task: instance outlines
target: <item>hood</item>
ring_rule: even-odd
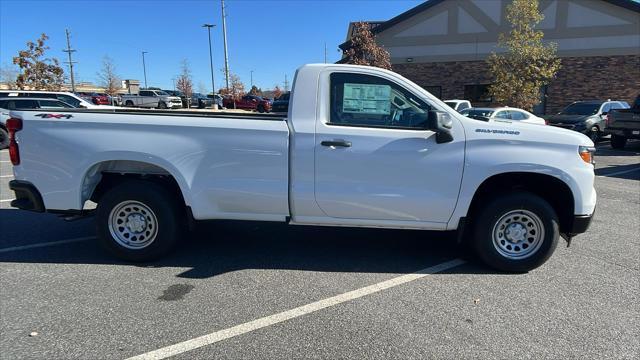
[[[465,130],[468,140],[498,140],[502,141],[506,140],[513,141],[531,142],[583,146],[594,146],[593,142],[585,135],[575,131],[552,126],[541,125],[526,123],[515,121],[496,121],[486,122],[465,117],[462,117]]]
[[[595,115],[553,115],[549,116],[544,117],[548,122],[553,123],[560,123],[571,124],[581,122],[582,122]]]

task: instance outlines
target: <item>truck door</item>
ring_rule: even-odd
[[[335,218],[446,223],[452,214],[456,203],[462,177],[464,158],[464,133],[461,124],[454,119],[453,142],[437,144],[434,132],[425,129],[425,113],[435,108],[423,99],[390,80],[374,75],[339,72],[330,73],[328,95],[330,106],[326,118],[316,121],[315,166],[315,195],[317,204],[327,216]]]

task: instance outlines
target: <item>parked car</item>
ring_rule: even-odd
[[[252,95],[246,95],[237,100],[234,101],[234,99],[230,97],[223,99],[223,103],[224,107],[229,108],[251,110],[257,111],[261,113],[267,112],[271,112],[271,103],[258,96]]]
[[[275,99],[272,104],[272,111],[275,112],[282,113],[286,113],[288,112],[290,97],[290,92],[287,92],[282,94],[279,98]]]
[[[213,100],[204,95],[200,93],[192,93],[191,100],[191,106],[196,106],[194,107],[202,108],[211,107],[213,103]]]
[[[640,139],[640,93],[636,98],[630,109],[611,109],[606,116],[605,123],[605,134],[611,134],[611,146],[616,149],[623,149],[627,143],[627,139]]]
[[[208,94],[207,97],[211,99],[214,104],[217,104],[219,109],[221,109],[224,107],[223,104],[223,98],[221,95],[217,94]]]
[[[189,106],[189,102],[186,95],[181,91],[177,90],[161,90],[172,96],[176,96],[180,98],[182,103],[182,108],[188,108]]]
[[[444,100],[445,104],[446,104],[455,110],[459,112],[465,109],[471,108],[472,106],[469,100],[460,100],[454,99],[452,100]]]
[[[0,90],[0,97],[27,97],[48,98],[52,98],[60,100],[74,107],[94,109],[113,109],[116,107],[105,105],[96,105],[89,101],[87,101],[75,94],[70,92],[48,91],[39,91],[17,90]]]
[[[113,105],[111,99],[111,98],[108,94],[104,93],[92,93],[91,96],[92,102],[97,105]]]
[[[180,97],[172,96],[161,90],[140,90],[138,95],[128,94],[122,96],[124,106],[132,107],[155,108],[161,109],[174,108],[182,108],[182,101]]]
[[[497,108],[469,108],[459,111],[463,115],[475,119],[485,121],[508,120],[542,125],[546,124],[545,120],[527,111],[521,109],[508,107],[499,107]]]
[[[19,141],[10,143],[15,180],[9,183],[16,196],[10,205],[25,210],[83,214],[83,204],[90,199],[97,203],[96,215],[97,237],[104,246],[118,256],[131,261],[148,261],[167,253],[182,238],[179,234],[188,220],[224,219],[285,222],[296,224],[401,228],[447,231],[458,230],[458,239],[466,239],[486,264],[503,271],[524,272],[540,266],[552,255],[561,234],[566,238],[587,231],[596,205],[593,158],[594,144],[587,136],[558,128],[516,123],[486,122],[464,117],[416,84],[398,74],[380,68],[337,64],[316,64],[301,67],[296,71],[290,116],[203,112],[173,115],[117,110],[112,113],[76,111],[53,112],[51,116],[59,116],[65,131],[50,131],[50,125],[40,120],[42,111],[15,111],[7,122],[9,132]]]
[[[17,109],[57,109],[72,108],[74,107],[57,99],[47,98],[15,97],[0,97],[0,149],[6,149],[9,145],[9,135],[5,123],[10,117],[10,111]]]
[[[606,116],[611,109],[625,109],[629,108],[628,102],[620,101],[612,101],[594,100],[592,101],[578,101],[569,105],[556,115],[552,115],[544,117],[550,125],[572,130],[582,133],[590,137],[592,141],[596,142],[600,140],[604,133]]]

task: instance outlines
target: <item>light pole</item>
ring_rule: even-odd
[[[143,69],[144,74],[145,88],[146,89],[148,88],[147,81],[146,71],[145,54],[149,52],[146,51],[142,51]]]
[[[212,86],[212,94],[215,94],[215,89],[214,76],[213,67],[212,52],[211,33],[211,28],[215,27],[217,25],[213,24],[204,24],[203,27],[206,27],[208,31],[209,46],[210,62],[210,67]]]
[[[254,70],[251,70],[250,73],[250,80],[251,86],[252,88],[254,84],[253,83],[253,76]]]

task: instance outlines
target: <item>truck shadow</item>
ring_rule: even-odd
[[[595,174],[598,176],[610,177],[631,180],[640,180],[640,162],[638,163],[622,165],[616,165],[604,168],[600,168],[595,170]]]
[[[186,234],[175,251],[158,261],[132,264],[116,259],[101,248],[95,239],[50,246],[5,252],[0,252],[0,262],[32,263],[91,264],[105,264],[121,266],[188,268],[177,276],[181,278],[202,279],[226,273],[248,269],[275,269],[329,272],[409,273],[453,259],[462,257],[470,261],[467,265],[448,271],[448,273],[492,273],[487,269],[476,264],[456,245],[455,234],[428,231],[291,226],[279,223],[217,221],[198,224],[193,232]],[[80,228],[85,228],[81,235],[61,237],[62,231],[69,223],[46,214],[28,214],[30,223],[45,217],[53,237],[42,234],[32,237],[22,237],[20,227],[12,226],[2,236],[12,236],[11,244],[1,243],[3,248],[50,242],[93,235],[93,219],[81,220]],[[0,213],[0,224],[19,223],[26,213],[13,209],[2,209]]]

